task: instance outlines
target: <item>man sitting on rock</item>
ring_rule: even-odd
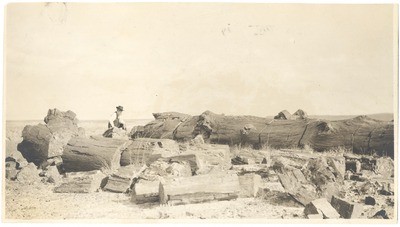
[[[114,127],[118,128],[122,128],[122,129],[126,130],[126,125],[123,119],[122,118],[122,114],[123,108],[122,106],[118,106],[116,107],[117,111],[114,112],[111,116],[108,123],[108,127],[109,129]]]

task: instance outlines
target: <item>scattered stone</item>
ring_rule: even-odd
[[[359,160],[355,160],[351,159],[351,160],[345,162],[345,170],[348,171],[352,171],[354,173],[359,173],[361,170],[361,162]]]
[[[376,203],[375,198],[371,197],[372,196],[369,196],[365,197],[365,203],[366,205],[370,205],[374,206]]]
[[[17,165],[16,166],[17,169],[20,169],[26,167],[28,164],[27,160],[22,156],[21,152],[17,151],[18,150],[13,150],[8,157],[9,157],[13,158]]]
[[[5,175],[6,179],[13,180],[15,180],[17,177],[17,172],[18,174],[17,167],[17,163],[14,161],[6,161],[5,164]]]
[[[325,198],[320,198],[322,199],[317,199],[311,202],[305,206],[304,213],[305,215],[316,214],[320,215],[322,214],[324,219],[337,219],[341,216],[339,214],[331,205]]]
[[[379,192],[381,195],[390,196],[390,195],[394,195],[394,188],[392,183],[388,182],[382,182],[382,188]]]
[[[89,193],[96,192],[100,187],[103,181],[106,177],[105,173],[104,175],[100,170],[96,170],[92,171],[84,172],[79,172],[67,173],[65,178],[64,178],[62,184],[54,188],[54,192],[59,193]]]
[[[360,218],[361,215],[363,210],[363,206],[361,205],[362,204],[349,202],[335,196],[333,196],[331,202],[331,204],[341,216],[342,217],[346,219],[355,219]]]
[[[374,216],[371,217],[374,219],[389,219],[389,218],[386,211],[382,209],[383,210],[378,211]]]
[[[62,179],[62,177],[59,172],[57,166],[48,166],[46,171],[44,172],[46,173],[45,176],[49,179],[47,180],[50,184],[51,183],[57,184],[57,185],[61,183]]]
[[[376,160],[376,164],[375,171],[379,174],[386,178],[388,178],[394,176],[394,164],[393,160],[389,157],[381,157]]]
[[[27,166],[20,170],[18,174],[17,175],[17,180],[21,182],[27,183],[40,182],[40,178],[39,173],[40,172],[37,168],[35,164],[31,162]]]
[[[293,198],[290,194],[286,192],[281,183],[279,181],[277,182],[265,182],[260,189],[258,194],[257,197],[261,197],[263,200],[269,204],[278,206],[297,207],[303,207],[300,203],[293,199]]]
[[[327,164],[334,169],[334,173],[337,178],[339,177],[343,179],[346,171],[346,162],[344,157],[342,156],[340,157],[328,157],[327,160]]]
[[[192,176],[192,172],[191,165],[186,161],[178,161],[174,162],[169,160],[160,159],[150,164],[148,168],[144,170],[140,177],[145,180],[152,181],[160,181],[162,178],[170,176],[182,177],[183,176]]]
[[[196,136],[191,142],[191,144],[195,145],[196,144],[203,144],[205,143],[202,135],[200,134]]]
[[[261,183],[261,176],[253,173],[251,174],[247,174],[239,176],[239,181],[241,190],[239,194],[240,197],[256,197]]]
[[[350,180],[362,182],[365,182],[369,180],[367,178],[357,174],[354,174],[350,176]]]

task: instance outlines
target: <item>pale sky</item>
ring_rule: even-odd
[[[233,115],[271,116],[284,109],[293,112],[300,108],[313,115],[349,115],[394,112],[394,80],[397,68],[397,15],[393,5],[226,4],[154,4],[127,3],[123,4],[41,3],[8,4],[6,11],[5,52],[5,70],[6,120],[42,119],[50,108],[75,111],[79,119],[107,119],[118,104],[124,106],[124,118],[152,118],[152,112],[174,111],[197,115],[206,110]]]

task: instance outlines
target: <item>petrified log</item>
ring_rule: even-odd
[[[78,127],[77,123],[78,121],[75,115],[72,111],[63,112],[56,109],[50,109],[44,120],[47,125],[39,124],[35,126],[31,126],[29,125],[24,128],[22,133],[23,141],[18,145],[18,149],[26,160],[34,163],[38,166],[45,160],[50,157],[59,156],[63,153],[63,148],[72,137],[84,137],[84,130]]]
[[[66,172],[76,172],[83,171],[100,170],[105,169],[113,171],[120,167],[120,161],[121,153],[126,149],[130,142],[131,141],[108,138],[99,137],[97,138],[72,138],[64,147],[64,151],[62,157],[63,163],[63,167]]]
[[[227,170],[231,168],[230,149],[228,145],[210,144],[196,144],[190,146],[182,153],[179,155],[192,154],[196,154],[197,160],[198,169],[195,173],[200,174],[208,173],[212,170]]]
[[[131,201],[138,204],[147,203],[159,202],[159,188],[160,182],[158,181],[153,181],[141,180],[135,184],[132,192]]]
[[[59,193],[87,193],[96,192],[100,187],[102,182],[106,177],[106,175],[102,173],[102,172],[98,170],[93,170],[95,171],[69,173],[65,176],[67,177],[63,179],[63,183],[60,185],[54,188],[54,192]]]
[[[184,117],[180,115],[175,117],[172,113],[160,114],[159,118],[145,126],[144,136],[154,138],[172,138],[179,141],[188,141],[200,134],[208,142],[213,143],[234,145],[239,144],[243,146],[249,145],[255,148],[271,147],[272,148],[292,148],[297,147],[301,148],[308,146],[317,151],[323,151],[338,148],[340,147],[351,150],[356,153],[367,154],[371,154],[375,153],[382,156],[389,156],[393,158],[394,154],[394,127],[393,122],[387,122],[374,120],[365,116],[356,117],[352,119],[335,121],[309,119],[305,117],[300,117],[294,120],[279,120],[250,116],[227,116],[206,111],[199,116],[191,117],[187,115]]]
[[[151,121],[151,122],[144,126],[144,128],[142,132],[140,132],[143,137],[152,138],[158,138],[173,139],[173,133],[174,131],[177,127],[179,125],[186,120],[192,116],[175,112],[166,112],[164,113],[153,113],[155,120]],[[131,133],[133,138],[137,137],[136,133]]]
[[[234,173],[222,173],[216,174],[197,175],[197,176],[168,179],[164,182],[160,183],[159,193],[160,199],[160,203],[174,205],[194,203],[200,203],[215,200],[229,200],[237,198],[240,191],[240,188],[238,176]]]
[[[103,189],[109,191],[113,192],[122,193],[126,192],[130,189],[133,179],[138,178],[138,177],[142,171],[143,172],[146,167],[147,166],[143,166],[127,165],[129,166],[125,166],[121,167],[114,173],[109,177],[106,184]]]
[[[316,214],[322,214],[324,219],[337,219],[341,216],[339,214],[331,205],[325,198],[320,198],[322,199],[317,199],[313,201],[306,205],[304,212],[305,215]]]
[[[159,157],[166,156],[170,156],[179,154],[179,146],[177,142],[173,140],[165,139],[138,138],[132,141],[132,142],[122,154],[120,162],[121,166],[129,165],[131,164],[138,165],[149,164],[149,160],[150,158],[153,162],[155,158],[154,155],[159,154],[158,158]]]
[[[331,200],[331,204],[334,209],[340,214],[340,216],[346,219],[355,219],[360,218],[363,211],[363,207],[362,204],[351,202],[349,202],[343,199],[333,196]]]

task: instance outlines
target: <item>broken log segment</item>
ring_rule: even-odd
[[[149,203],[159,202],[159,193],[160,181],[154,181],[140,180],[139,182],[135,183],[132,193],[131,200],[131,202],[138,204]]]
[[[66,172],[77,172],[81,171],[102,170],[108,170],[112,172],[116,170],[120,167],[120,160],[121,154],[127,147],[131,141],[108,138],[99,137],[97,138],[72,138],[67,144],[64,148],[64,151],[62,157],[63,163],[63,167]]]
[[[114,173],[110,176],[109,177],[106,184],[103,189],[108,191],[120,193],[124,193],[128,191],[129,190],[134,179],[139,177],[139,175],[143,172],[146,167],[146,165],[142,166],[128,165],[130,166],[125,166],[121,167]]]
[[[326,219],[336,219],[340,218],[340,215],[339,214],[331,205],[325,198],[320,198],[322,199],[317,199],[313,201],[306,205],[304,212],[305,215],[316,214],[322,214],[325,220]]]
[[[179,153],[179,146],[177,142],[173,140],[167,139],[138,138],[133,140],[124,152],[122,153],[120,162],[121,166],[129,165],[131,164],[138,165],[149,164],[158,158],[154,158],[154,155],[158,155],[158,157],[164,157],[178,155]]]
[[[33,163],[38,166],[45,160],[52,157],[59,156],[63,153],[63,148],[72,137],[84,137],[84,130],[78,127],[77,123],[78,121],[75,115],[72,111],[63,112],[56,109],[50,109],[45,119],[44,120],[46,124],[39,124],[34,126],[26,125],[22,132],[23,141],[18,145],[18,149],[26,160]]]
[[[346,219],[355,219],[360,218],[363,211],[363,207],[362,204],[345,201],[344,199],[339,198],[335,196],[332,196],[331,203],[332,207],[336,209],[336,210],[341,216],[342,217]]]
[[[102,183],[102,182],[106,177],[107,176],[100,171],[98,170],[94,170],[96,171],[81,172],[67,173],[65,178],[63,178],[63,182],[58,186],[54,188],[54,192],[59,193],[89,193],[96,192],[100,187]]]
[[[235,173],[223,172],[221,173],[200,175],[189,177],[184,177],[164,180],[166,182],[161,182],[159,190],[160,203],[164,204],[179,205],[181,204],[198,203],[216,200],[227,200],[236,199],[240,191],[240,186],[238,177]]]

